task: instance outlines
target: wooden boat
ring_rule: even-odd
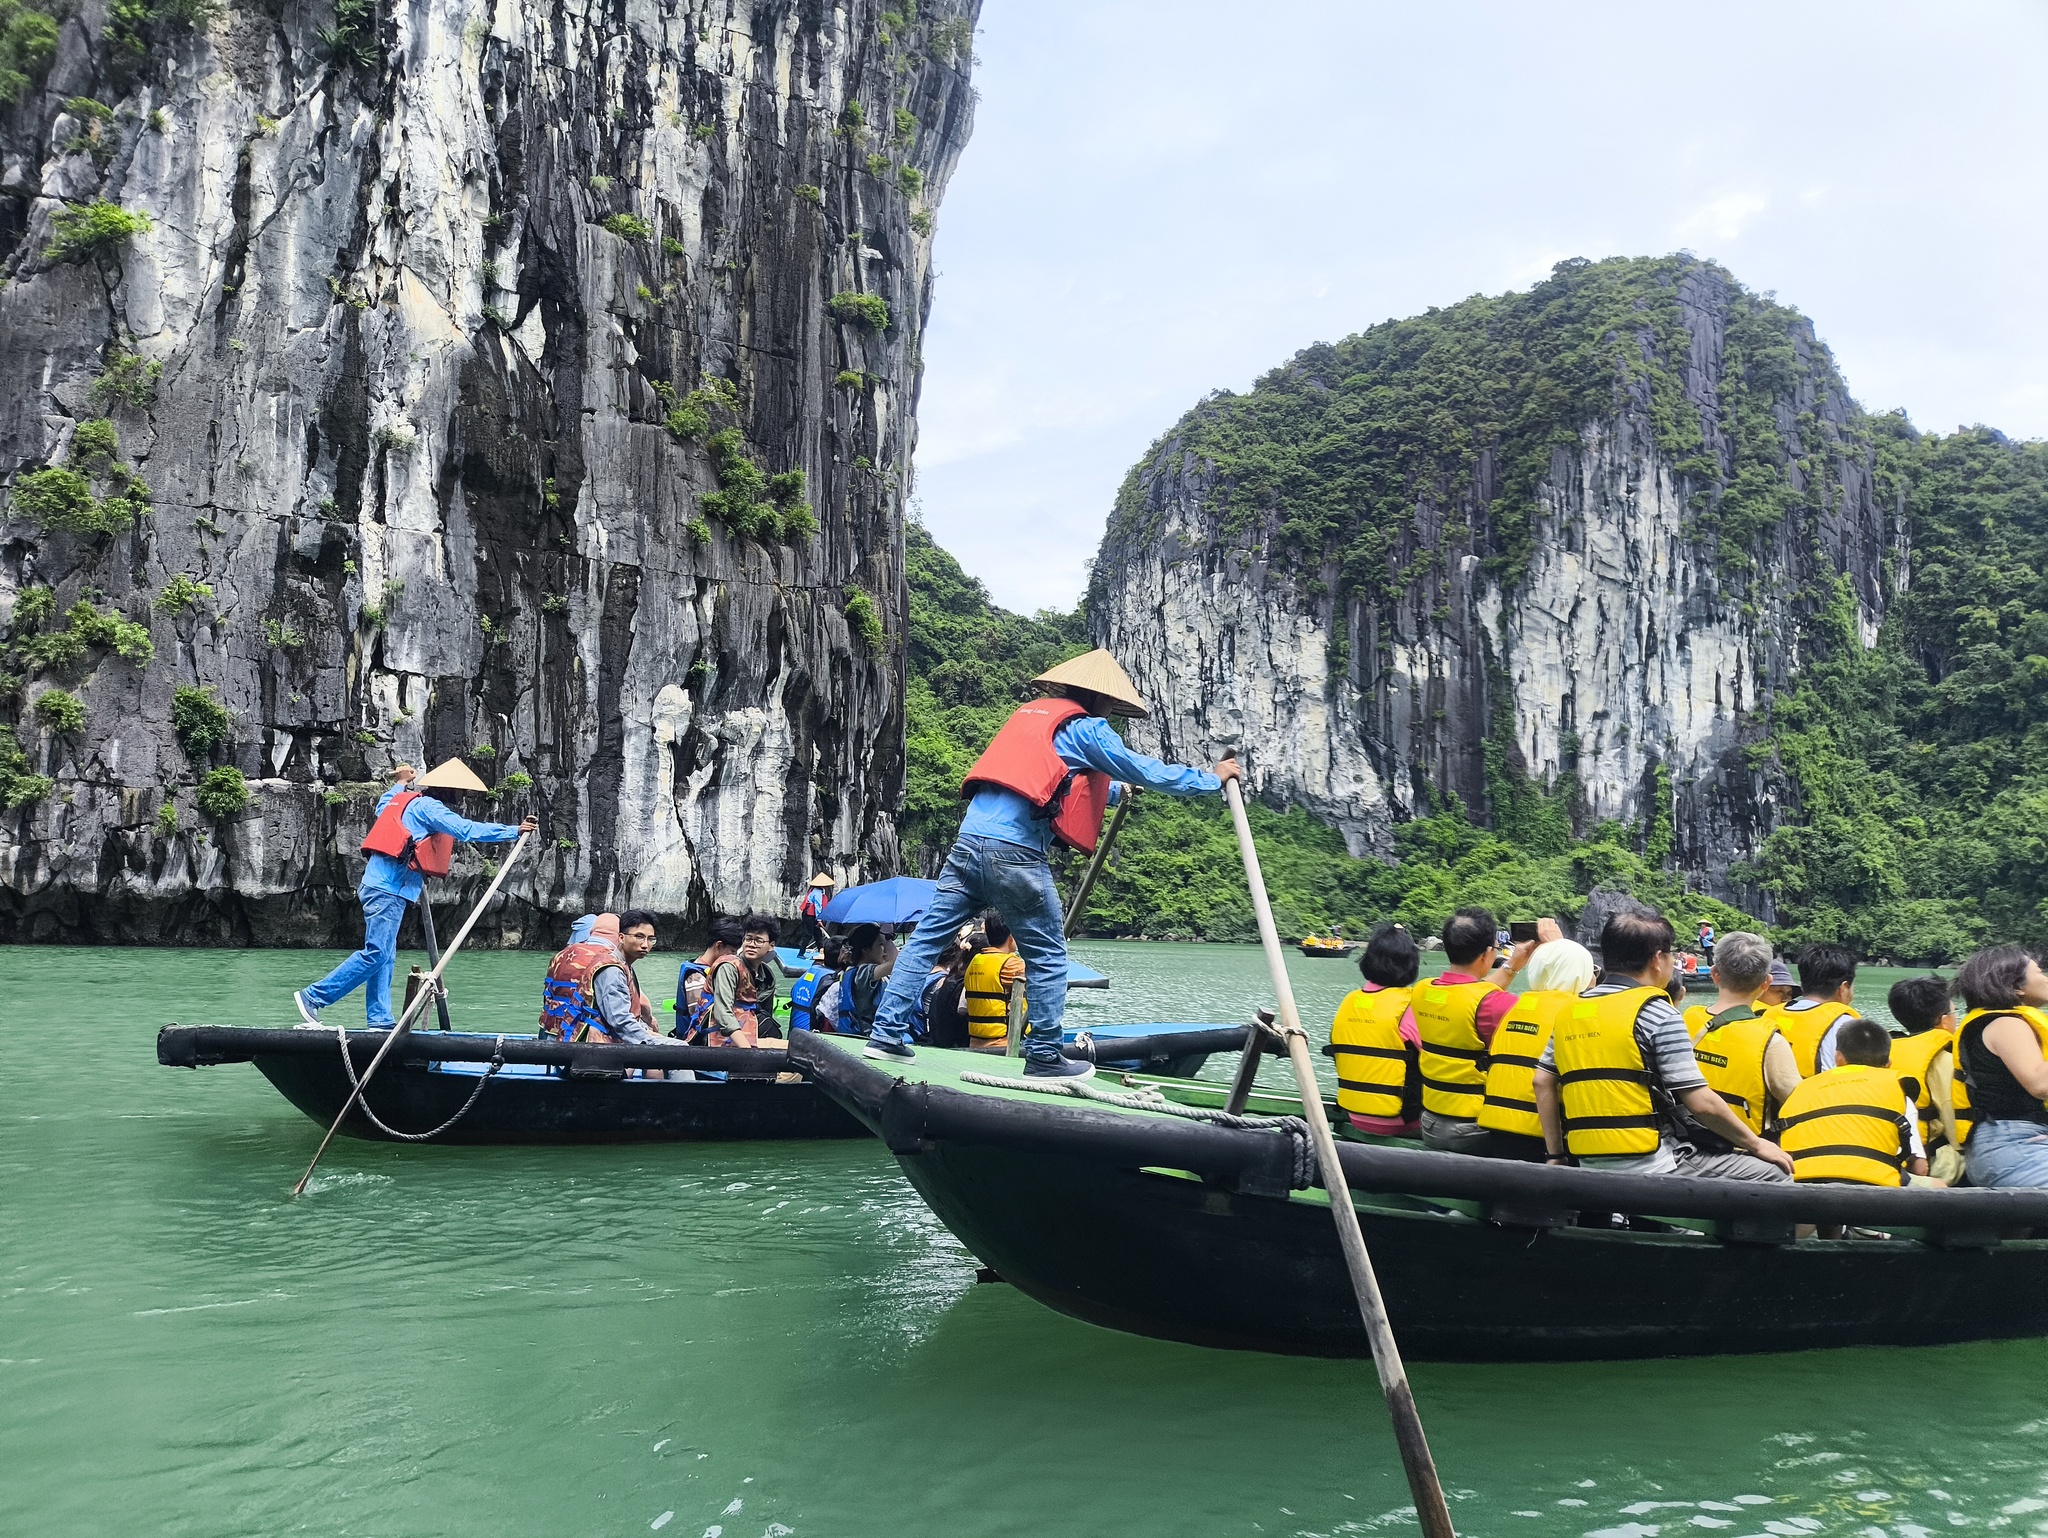
[[[1357,943],[1343,940],[1339,938],[1315,936],[1311,935],[1298,942],[1301,953],[1308,956],[1342,958],[1350,955],[1358,948]]]
[[[784,978],[799,978],[816,961],[812,955],[798,948],[778,945],[775,950],[778,965]],[[1068,988],[1105,989],[1110,988],[1110,980],[1105,974],[1070,957],[1068,963]]]
[[[1616,1175],[1346,1140],[1339,1153],[1404,1353],[1421,1360],[1567,1360],[1758,1352],[1855,1345],[1919,1345],[2048,1335],[2048,1240],[2001,1237],[2048,1227],[2048,1190],[1908,1190]],[[1244,1130],[962,1081],[962,1072],[1007,1072],[931,1050],[891,1072],[815,1037],[792,1049],[803,1071],[882,1138],[919,1194],[960,1240],[1003,1279],[1059,1312],[1118,1330],[1214,1346],[1322,1356],[1368,1354],[1324,1194],[1296,1137],[1273,1130]],[[1221,1104],[1222,1085],[1150,1084],[1178,1105]],[[1884,1237],[1795,1239],[1798,1223],[1854,1224]],[[1282,1109],[1288,1101],[1254,1099],[1247,1110]]]
[[[862,1124],[808,1081],[780,1082],[776,1073],[794,1068],[783,1048],[707,1048],[672,1042],[643,1046],[602,1046],[459,1032],[413,1031],[390,1054],[369,1087],[370,1118],[355,1110],[340,1130],[369,1140],[420,1139],[459,1144],[539,1144],[850,1138],[866,1135]],[[322,1127],[331,1124],[351,1093],[351,1070],[359,1076],[386,1037],[383,1031],[346,1032],[349,1063],[344,1066],[341,1033],[324,1030],[169,1025],[158,1033],[158,1062],[190,1068],[249,1061],[297,1108]],[[1072,1054],[1170,1074],[1195,1071],[1213,1051],[1233,1050],[1244,1041],[1245,1027],[1105,1027],[1066,1049]],[[662,1081],[626,1075],[629,1068],[684,1068],[731,1077]],[[494,1059],[499,1070],[482,1082]]]

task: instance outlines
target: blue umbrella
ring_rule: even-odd
[[[936,882],[917,878],[899,877],[845,889],[834,896],[824,909],[823,918],[827,924],[852,925],[865,923],[907,925],[919,919],[932,903],[936,894]]]

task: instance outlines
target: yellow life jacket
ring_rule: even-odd
[[[1332,1025],[1331,1040],[1335,1053],[1339,1108],[1348,1112],[1395,1121],[1405,1118],[1409,1049],[1399,1034],[1399,1020],[1409,1004],[1410,988],[1383,988],[1376,991],[1354,990],[1341,1002]]]
[[[1577,998],[1571,991],[1534,991],[1520,996],[1491,1039],[1483,1102],[1476,1118],[1480,1127],[1537,1138],[1544,1136],[1534,1100],[1533,1075],[1544,1046],[1549,1042],[1557,1016]]]
[[[1777,1020],[1753,1015],[1708,1029],[1695,1040],[1694,1053],[1705,1081],[1756,1134],[1764,1131],[1768,1093],[1763,1061],[1770,1041],[1780,1033]]]
[[[1696,1043],[1709,1027],[1712,1019],[1712,1012],[1709,1006],[1702,1004],[1694,1004],[1686,1007],[1682,1012],[1689,1037]]]
[[[1652,1079],[1634,1031],[1639,1014],[1652,1000],[1669,998],[1665,990],[1639,986],[1594,998],[1577,997],[1559,1016],[1553,1028],[1552,1055],[1558,1078],[1568,1152],[1578,1156],[1622,1156],[1650,1154],[1660,1146],[1659,1125],[1651,1092]]]
[[[1910,1036],[1893,1038],[1890,1047],[1890,1068],[1901,1076],[1902,1082],[1913,1099],[1923,1143],[1930,1154],[1947,1140],[1939,1106],[1932,1095],[1929,1084],[1929,1072],[1944,1051],[1953,1051],[1955,1038],[1946,1030],[1936,1027]]]
[[[1006,1039],[1008,1027],[1008,993],[1001,979],[1002,968],[1014,953],[1001,950],[985,950],[970,958],[963,982],[963,994],[971,1039],[986,1041]]]
[[[1966,1147],[1979,1118],[1971,1104],[1969,1087],[1958,1070],[1951,1074],[1952,1110],[1957,1132],[1958,1147]]]
[[[1485,996],[1498,990],[1493,984],[1481,981],[1445,985],[1432,980],[1420,983],[1412,990],[1411,1003],[1421,1040],[1420,1065],[1423,1108],[1436,1115],[1474,1122],[1483,1098],[1488,1050],[1476,1032],[1476,1016]]]
[[[1905,1161],[1910,1151],[1904,1121],[1909,1103],[1898,1074],[1891,1069],[1855,1064],[1827,1070],[1803,1081],[1780,1110],[1779,1144],[1793,1159],[1795,1181],[1832,1180],[1897,1187],[1906,1183]]]
[[[1832,1070],[1833,1065],[1817,1063],[1818,1048],[1827,1031],[1840,1019],[1857,1017],[1857,1011],[1849,1005],[1832,1002],[1816,1002],[1804,1010],[1793,1007],[1805,1000],[1795,1000],[1786,1005],[1776,1007],[1768,1013],[1793,1050],[1796,1065],[1802,1077],[1813,1077],[1819,1072]]]
[[[1999,1015],[2013,1015],[2022,1019],[2034,1030],[2044,1055],[2048,1057],[2048,1011],[2037,1007],[2020,1005],[2011,1008],[1968,1011],[1958,1023],[1955,1039],[1959,1044],[1963,1028],[1974,1021]],[[1962,1055],[1958,1045],[1956,1059],[1956,1072],[1952,1075],[1953,1095],[1953,1110],[1960,1142],[1965,1146],[1980,1118],[1972,1105],[1969,1087],[1961,1073]]]

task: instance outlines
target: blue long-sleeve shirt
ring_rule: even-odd
[[[423,793],[407,805],[400,815],[403,826],[416,842],[436,833],[448,833],[459,842],[502,843],[515,841],[520,834],[516,825],[474,822],[460,816],[431,796]],[[416,901],[422,892],[424,879],[418,871],[394,856],[371,854],[358,891],[380,891],[395,894],[408,901]],[[408,787],[401,784],[390,787],[379,799],[375,813],[380,816],[394,797]]]
[[[1069,768],[1098,770],[1115,780],[1181,797],[1216,792],[1222,783],[1213,773],[1195,768],[1170,765],[1131,750],[1102,717],[1081,716],[1062,725],[1053,737],[1053,747]],[[989,837],[1045,851],[1052,842],[1052,819],[1038,815],[1027,798],[1006,788],[984,786],[972,796],[959,835]]]

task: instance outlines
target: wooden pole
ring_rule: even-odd
[[[1285,1038],[1306,1120],[1316,1149],[1346,1265],[1352,1281],[1424,1538],[1455,1538],[1454,1529],[1362,1233],[1323,1105],[1322,1096],[1298,1013],[1238,782],[1231,778],[1222,788],[1231,813],[1280,1014],[1280,1029]]]
[[[430,966],[438,970],[440,956],[430,899],[423,885],[422,894],[418,905],[423,928],[423,935]],[[452,1030],[445,990],[436,985],[435,1000],[439,1029],[444,1032]],[[409,996],[407,1003],[413,1002]]]
[[[1065,908],[1063,936],[1071,937],[1074,933],[1096,880],[1128,810],[1135,791],[1129,786],[1124,786],[1114,813]]]
[[[1007,1026],[1005,1055],[1014,1058],[1020,1054],[1025,1024],[1025,982],[1021,978],[1006,989]]]
[[[317,1165],[342,1123],[364,1093],[370,1080],[392,1047],[409,1028],[429,995],[437,994],[440,976],[500,888],[532,836],[522,832],[494,879],[422,986],[421,992],[405,1010],[394,1027],[389,1031],[317,1149],[312,1160],[292,1191],[294,1198],[303,1193]]]

